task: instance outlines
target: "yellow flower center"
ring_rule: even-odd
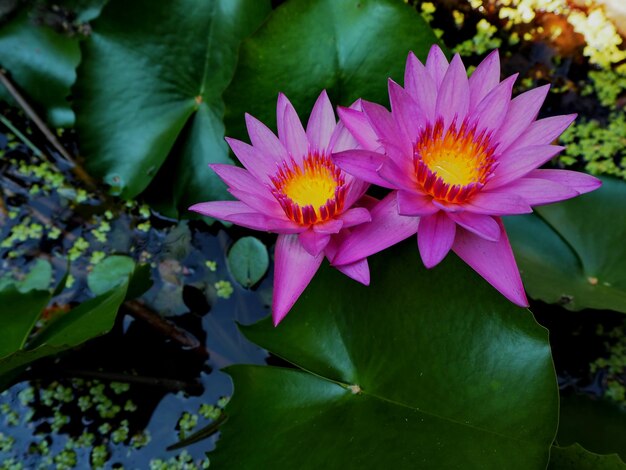
[[[487,181],[494,168],[493,149],[488,135],[484,133],[477,135],[475,128],[468,128],[465,122],[459,130],[453,122],[444,134],[442,121],[438,120],[434,127],[429,126],[422,132],[414,146],[414,157],[417,179],[422,188],[436,199],[448,202],[459,203],[466,200],[481,189]]]
[[[342,210],[346,187],[344,175],[339,168],[334,165],[328,156],[316,153],[312,153],[306,156],[300,165],[293,160],[289,163],[285,161],[271,180],[274,186],[272,192],[289,218],[295,222],[304,225],[308,225],[327,220],[331,218]]]
[[[284,183],[283,190],[284,194],[288,197],[295,203],[301,206],[312,206],[316,208],[323,205],[334,196],[337,183],[330,169],[321,165],[316,165],[309,168],[305,168],[304,172],[297,167],[289,180]]]

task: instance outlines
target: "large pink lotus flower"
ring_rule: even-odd
[[[272,314],[275,326],[283,319],[310,281],[326,256],[345,275],[365,284],[369,284],[369,271],[367,260],[362,257],[346,263],[336,263],[334,259],[338,245],[349,236],[350,228],[371,220],[370,212],[364,207],[353,207],[370,185],[345,173],[331,162],[331,153],[358,148],[356,140],[342,124],[337,124],[333,109],[326,92],[322,92],[314,105],[305,131],[293,106],[283,94],[279,95],[277,106],[278,138],[260,121],[246,114],[246,123],[252,145],[233,139],[225,139],[246,170],[231,165],[215,164],[210,166],[228,186],[229,191],[238,201],[205,202],[191,206],[190,210],[253,229],[279,233],[275,250],[275,266]],[[360,102],[356,102],[352,109],[360,110]]]
[[[416,233],[420,255],[427,268],[437,265],[451,249],[506,297],[520,306],[528,305],[519,273],[500,216],[533,212],[531,206],[561,201],[598,188],[601,181],[588,175],[564,170],[537,169],[563,149],[551,143],[574,121],[575,115],[558,116],[535,120],[548,91],[548,86],[536,88],[511,99],[514,75],[500,82],[499,57],[496,50],[482,62],[468,80],[463,63],[457,54],[449,64],[439,47],[433,45],[424,66],[411,52],[407,60],[404,89],[390,79],[388,88],[392,112],[374,103],[362,102],[362,111],[339,108],[341,120],[364,148],[341,152],[333,155],[333,161],[345,171],[371,183],[395,189],[371,211],[372,223],[357,228],[339,248],[335,263],[349,263],[382,250]]]

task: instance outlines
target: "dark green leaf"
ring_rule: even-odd
[[[223,428],[217,451],[209,456],[217,468],[325,468],[331,461],[334,468],[545,468],[557,425],[558,394],[546,330],[537,325],[529,311],[513,306],[453,255],[434,270],[423,269],[414,242],[409,242],[371,258],[372,286],[363,286],[324,266],[279,328],[273,328],[269,320],[242,329],[248,338],[295,365],[302,370],[237,365],[226,370],[234,379],[235,393],[226,411],[230,418]]]
[[[270,10],[269,0],[212,0],[208,1],[182,0],[177,2],[141,0],[137,1],[111,0],[93,25],[94,32],[85,43],[83,60],[79,69],[76,89],[77,123],[83,153],[87,156],[89,168],[129,199],[146,188],[170,155],[165,179],[159,179],[152,193],[158,195],[159,200],[183,210],[191,202],[226,197],[224,185],[218,186],[207,163],[229,161],[221,120],[223,112],[222,92],[232,78],[240,41],[257,27]],[[172,171],[177,177],[171,185]]]
[[[50,300],[50,293],[46,291],[38,290],[33,291],[26,294],[19,292],[15,286],[6,286],[0,293],[0,305],[2,305],[0,312],[0,331],[2,335],[2,339],[0,342],[0,358],[4,358],[15,351],[23,347],[35,323]]]
[[[383,103],[387,102],[387,78],[402,80],[405,63],[409,51],[413,50],[418,56],[424,58],[432,44],[438,42],[433,32],[413,8],[394,0],[293,0],[278,8],[263,27],[243,44],[235,77],[225,96],[227,107],[226,121],[229,134],[245,138],[244,113],[249,112],[270,126],[275,122],[276,99],[279,91],[285,93],[300,112],[308,111],[323,88],[327,90],[333,104],[349,105],[358,98],[362,98]]]
[[[15,297],[17,290],[12,293],[12,298],[2,298],[0,293],[0,300],[11,301],[16,310],[2,310],[8,313],[0,317],[0,321],[7,323],[3,326],[15,329],[15,334],[11,334],[10,349],[6,347],[3,340],[1,348],[6,353],[0,359],[0,390],[8,385],[19,372],[29,364],[38,359],[58,353],[77,346],[94,337],[107,333],[112,327],[119,308],[125,297],[128,283],[125,283],[102,295],[85,302],[61,317],[53,321],[23,347],[24,333],[32,328],[34,322],[49,299],[49,293],[45,292],[45,299],[43,293],[36,291],[25,294],[19,294]],[[23,322],[19,331],[15,323],[15,311],[28,312],[31,323]],[[38,304],[32,303],[37,299]]]
[[[243,237],[235,242],[229,251],[227,260],[229,268],[234,278],[244,287],[250,287],[258,282],[265,274],[269,266],[269,258],[267,249],[263,243],[254,237]]]
[[[31,104],[45,107],[47,120],[53,126],[68,127],[74,124],[74,115],[67,100],[72,85],[76,77],[75,70],[80,60],[80,53],[78,39],[60,35],[47,26],[39,26],[31,23],[26,13],[22,13],[9,23],[0,28],[0,66],[9,71],[11,78],[26,94]],[[4,87],[0,84],[0,97],[12,101]]]
[[[108,332],[112,327],[119,308],[125,297],[129,281],[117,286],[107,292],[85,302],[52,322],[38,334],[28,345],[29,349],[33,349],[43,345],[65,349],[76,346],[94,337]]]
[[[135,268],[130,279],[126,297],[126,300],[130,300],[139,297],[148,290],[149,290],[152,285],[151,268],[149,264],[142,264],[135,267]]]
[[[617,404],[604,400],[598,399],[594,400],[586,396],[576,395],[562,396],[560,406],[560,420],[557,440],[560,446],[564,446],[579,443],[590,451],[603,454],[617,453],[622,459],[626,459],[626,441],[624,437],[626,433],[626,411]]]
[[[550,303],[560,303],[572,311],[586,308],[615,310],[626,313],[626,223],[626,213],[619,202],[626,200],[626,182],[617,179],[603,178],[603,186],[596,191],[565,202],[536,208],[537,215],[511,217],[506,219],[506,225],[524,281],[525,286],[531,297]]]
[[[575,444],[568,447],[553,447],[551,452],[550,463],[547,470],[625,470],[626,466],[616,454],[606,455],[601,455],[589,452],[578,444]]]

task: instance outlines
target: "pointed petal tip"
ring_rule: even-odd
[[[198,209],[199,209],[200,204],[203,204],[201,203],[197,203],[188,207],[187,210],[196,212],[200,213]]]
[[[286,316],[288,312],[289,311],[276,310],[278,309],[273,308],[272,311],[272,322],[274,327],[277,327],[280,323]]]
[[[513,303],[522,308],[528,308],[531,306],[530,305],[524,292],[523,294],[522,292],[521,299],[517,301],[513,301]]]

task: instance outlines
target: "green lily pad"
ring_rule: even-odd
[[[269,257],[266,246],[259,240],[254,237],[243,237],[235,242],[229,251],[227,259],[229,268],[235,280],[245,287],[250,287],[258,282],[265,274],[269,266]]]
[[[617,453],[622,459],[626,461],[626,442],[623,438],[626,434],[626,410],[617,404],[603,399],[595,399],[582,395],[569,395],[561,397],[560,404],[560,420],[557,438],[559,445],[564,446],[578,443],[590,451],[600,454],[608,454]]]
[[[269,125],[275,122],[276,99],[279,92],[285,93],[297,109],[303,112],[310,109],[322,89],[326,89],[333,104],[349,105],[358,98],[384,103],[388,102],[386,82],[389,77],[402,81],[408,51],[413,50],[418,57],[425,58],[430,46],[438,41],[432,30],[412,7],[395,0],[292,0],[279,7],[260,30],[243,43],[235,76],[225,95],[228,134],[245,138],[244,113],[248,112]]]
[[[135,271],[135,263],[133,259],[127,256],[114,255],[106,258],[94,266],[93,270],[87,275],[87,283],[90,290],[96,295],[102,294],[110,290],[114,287],[128,281],[129,276]]]
[[[41,313],[48,303],[50,299],[50,293],[46,291],[35,291],[31,293],[25,294],[19,291],[16,286],[8,286],[0,291],[0,300],[3,306],[2,310],[4,314],[0,316],[0,331],[2,331],[3,339],[0,343],[0,357],[6,356],[23,347],[29,335]]]
[[[14,19],[0,28],[0,66],[8,71],[11,78],[17,86],[23,90],[30,103],[36,107],[41,105],[45,110],[45,116],[51,125],[57,127],[71,127],[74,122],[74,115],[67,100],[72,85],[76,78],[75,70],[80,60],[80,53],[78,39],[60,35],[47,26],[33,24],[29,19],[27,12],[23,12]],[[0,98],[12,103],[13,99],[2,85],[0,85]]]
[[[603,186],[594,192],[560,203],[535,208],[536,215],[520,216],[505,218],[505,223],[522,275],[525,287],[531,297],[550,303],[559,303],[571,310],[580,310],[585,308],[608,309],[626,313],[626,218],[626,213],[621,204],[626,198],[626,182],[610,178],[602,178]]]
[[[147,0],[133,1],[111,0],[92,24],[94,32],[83,44],[83,56],[75,89],[76,99],[77,126],[82,153],[86,156],[88,168],[126,198],[132,198],[146,189],[161,168],[168,178],[158,179],[151,193],[171,215],[177,208],[183,210],[192,202],[227,198],[225,186],[206,164],[213,162],[230,162],[222,121],[224,107],[221,96],[233,75],[240,41],[258,27],[270,10],[269,0],[184,0],[175,2]]]
[[[588,451],[578,444],[575,444],[568,447],[553,447],[551,453],[550,463],[547,470],[626,470],[626,465],[616,454],[604,455],[596,454]]]
[[[15,286],[19,292],[24,293],[34,290],[47,290],[50,286],[52,279],[52,266],[46,259],[36,259],[29,271],[23,279],[17,280],[10,274],[6,274],[0,278],[0,290],[4,290],[8,286]]]
[[[256,366],[235,366],[225,369],[233,378],[235,390],[217,449],[209,458],[217,468],[325,468],[331,461],[334,468],[545,468],[557,426],[558,394],[546,330],[535,322],[530,312],[512,305],[452,254],[438,267],[429,271],[422,267],[416,247],[410,241],[371,258],[372,286],[360,285],[325,265],[283,322],[275,329],[269,319],[242,329],[249,339],[295,365],[297,369]]]

